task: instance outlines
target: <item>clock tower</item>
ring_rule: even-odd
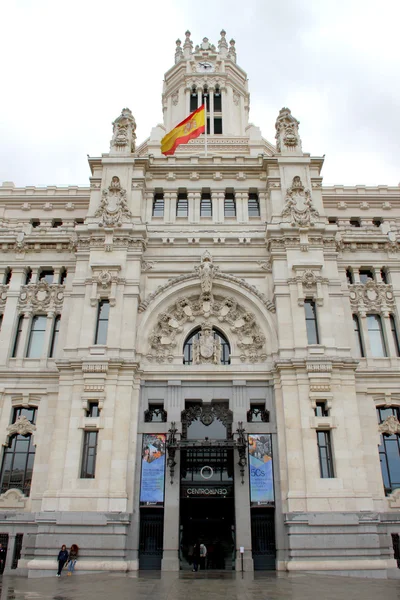
[[[249,101],[248,82],[246,72],[237,64],[235,42],[232,38],[228,44],[226,37],[226,32],[222,29],[217,47],[204,37],[200,45],[193,46],[190,31],[186,32],[183,47],[181,40],[176,40],[175,63],[165,75],[162,98],[165,131],[168,132],[195,110],[204,103],[207,108],[207,128],[211,153],[232,152],[237,142],[242,153],[256,154],[261,152],[268,153],[267,148],[260,148],[261,136],[259,129],[248,123]],[[194,146],[203,146],[202,136],[186,146],[181,146],[177,152],[193,154]],[[249,148],[249,137],[253,142],[254,149]]]

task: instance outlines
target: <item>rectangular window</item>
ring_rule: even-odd
[[[383,357],[387,356],[387,352],[384,338],[383,333],[382,324],[380,315],[372,314],[367,316],[367,323],[371,352],[373,357]]]
[[[98,432],[96,431],[84,431],[84,438],[83,451],[81,473],[81,478],[95,478],[95,473],[97,448]]]
[[[222,118],[220,117],[215,117],[214,120],[214,134],[222,134]]]
[[[355,344],[358,356],[363,357],[365,356],[362,337],[360,327],[359,319],[357,315],[353,315],[353,328],[355,339]]]
[[[0,331],[1,331],[3,319],[3,314],[1,314],[0,317]]]
[[[249,217],[260,217],[260,211],[259,198],[257,193],[255,192],[251,192],[249,193],[248,204],[248,213]]]
[[[14,345],[12,353],[12,357],[16,357],[17,355],[19,345],[21,337],[24,317],[25,316],[21,315],[18,320],[17,328],[15,338]]]
[[[47,319],[46,315],[35,315],[32,320],[27,351],[26,357],[31,358],[41,358],[43,351],[43,347],[46,329]]]
[[[157,192],[159,193],[155,193],[153,201],[153,207],[152,216],[155,217],[164,217],[164,194],[161,192]]]
[[[107,341],[107,336],[109,316],[109,308],[110,308],[108,300],[102,300],[99,302],[98,311],[97,322],[95,340],[95,344],[105,345]]]
[[[316,309],[315,302],[310,299],[305,299],[304,303],[307,334],[308,344],[319,344],[319,338],[317,320]]]
[[[320,469],[320,474],[321,478],[335,478],[333,467],[332,452],[330,431],[317,431],[317,440],[319,457]]]
[[[222,96],[220,90],[219,92],[219,88],[217,88],[214,92],[214,111],[215,113],[222,112]]]
[[[195,111],[198,107],[198,95],[196,89],[193,89],[190,96],[190,112],[191,112]]]
[[[99,417],[100,415],[99,403],[97,402],[89,402],[88,404],[87,417],[94,418]]]
[[[208,192],[202,192],[200,204],[200,217],[212,217],[212,205],[211,194]]]
[[[187,194],[186,192],[182,192],[178,194],[176,210],[176,216],[178,217],[182,217],[187,218],[188,216],[188,199]]]
[[[54,357],[56,351],[58,338],[59,334],[61,315],[57,315],[54,320],[52,336],[51,344],[50,348],[49,357]]]
[[[329,415],[329,410],[327,406],[326,402],[322,401],[318,402],[316,402],[316,406],[314,410],[315,416],[320,417],[328,417]]]
[[[400,354],[400,346],[397,331],[395,319],[393,314],[389,316],[390,320],[391,330],[393,338],[396,354],[399,358]]]
[[[370,279],[375,280],[374,275],[374,273],[369,269],[360,269],[359,272],[360,282],[364,284],[367,283],[368,279]]]
[[[53,282],[54,274],[54,270],[49,270],[51,269],[45,270],[45,269],[41,271],[39,276],[39,280],[43,280],[50,284],[54,283]]]
[[[226,192],[225,194],[224,205],[224,216],[228,218],[232,217],[236,217],[236,206],[235,197],[233,192]]]

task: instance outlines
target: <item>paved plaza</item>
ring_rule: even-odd
[[[388,600],[400,600],[400,580],[376,580],[347,577],[303,574],[283,574],[267,573],[245,574],[243,578],[240,573],[187,573],[142,573],[125,575],[113,574],[63,576],[59,579],[50,577],[34,579],[6,576],[0,577],[1,600],[186,600],[278,600],[282,599],[299,600],[374,600],[381,598]]]

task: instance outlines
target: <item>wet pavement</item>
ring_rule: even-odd
[[[286,574],[264,573],[246,574],[242,577],[240,573],[217,572],[193,573],[146,573],[120,574],[79,575],[31,579],[7,576],[0,577],[1,600],[186,600],[279,600],[283,599],[298,600],[375,600],[380,597],[389,600],[400,600],[400,580],[364,579],[349,577],[303,574]]]

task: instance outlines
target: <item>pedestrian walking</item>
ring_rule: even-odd
[[[193,567],[192,572],[197,572],[199,566],[200,558],[200,546],[199,542],[196,542],[193,547]]]
[[[199,548],[200,554],[200,569],[205,571],[206,565],[207,549],[204,543],[201,543]]]
[[[58,566],[57,577],[60,577],[61,575],[62,570],[64,566],[68,560],[69,554],[67,550],[66,545],[62,545],[61,549],[58,555]]]
[[[68,576],[71,576],[74,571],[77,560],[79,549],[77,545],[73,544],[71,547],[69,554],[68,567]]]

